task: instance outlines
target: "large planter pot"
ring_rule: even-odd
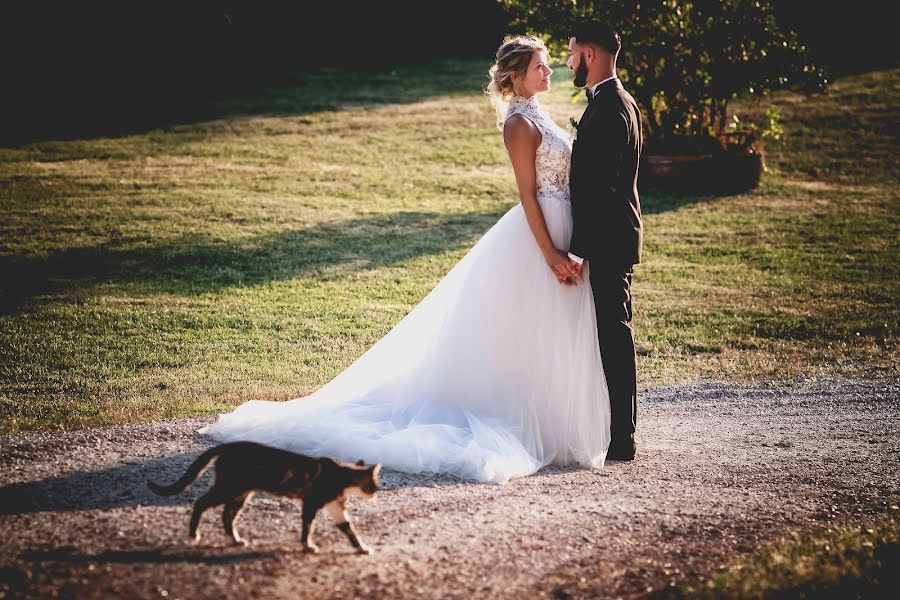
[[[733,147],[726,149],[718,148],[699,148],[681,152],[655,152],[652,148],[642,154],[639,176],[639,184],[645,184],[668,191],[683,193],[737,193],[749,190],[758,186],[763,168],[761,155],[744,147]]]
[[[761,155],[755,152],[737,151],[727,151],[722,153],[714,164],[714,176],[718,174],[718,181],[713,183],[719,189],[726,192],[741,192],[756,188],[759,184],[764,167]]]
[[[647,182],[663,188],[674,189],[688,188],[706,180],[710,171],[710,165],[713,159],[713,154],[679,155],[660,155],[650,154],[642,156],[642,162],[639,173],[640,181]]]

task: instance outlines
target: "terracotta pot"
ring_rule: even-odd
[[[703,174],[713,156],[712,154],[700,154],[696,155],[646,155],[642,157],[641,175],[646,175],[655,180],[675,180],[685,178],[692,178]]]
[[[741,192],[756,188],[759,184],[764,169],[761,154],[739,151],[729,151],[722,154],[715,163],[716,172],[719,173],[717,187],[723,191],[730,192]]]
[[[644,183],[666,190],[687,193],[736,193],[755,188],[759,183],[763,168],[761,158],[758,154],[748,152],[742,149],[715,153],[667,155],[646,154],[642,156],[639,174],[639,184]]]

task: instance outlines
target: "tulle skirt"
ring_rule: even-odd
[[[602,467],[610,438],[609,399],[598,346],[595,309],[586,269],[577,286],[562,286],[548,268],[530,230],[521,204],[510,209],[445,277],[401,322],[336,378],[309,396],[284,402],[249,401],[200,431],[219,441],[250,440],[313,456],[330,456],[345,461],[361,460],[412,473],[446,473],[477,481],[503,483],[515,477],[531,474],[547,464],[573,464]],[[558,248],[567,248],[573,225],[570,203],[550,198],[539,201],[552,239]]]

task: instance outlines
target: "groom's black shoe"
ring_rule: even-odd
[[[611,443],[608,449],[607,460],[622,461],[633,461],[636,453],[636,446],[633,440],[620,441]]]

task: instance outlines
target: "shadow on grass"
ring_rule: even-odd
[[[429,212],[402,212],[268,234],[237,241],[220,241],[197,235],[146,246],[125,248],[108,245],[74,249],[44,258],[0,257],[0,312],[8,314],[17,312],[37,297],[67,293],[90,295],[94,286],[106,283],[127,283],[151,292],[193,295],[239,285],[250,286],[275,281],[311,276],[328,279],[352,272],[359,272],[392,265],[421,256],[441,254],[473,241],[495,223],[500,214],[489,211],[452,215]]]
[[[738,195],[732,192],[710,193],[675,192],[648,185],[639,185],[640,193],[640,199],[642,215],[654,215],[677,210],[683,207],[709,202],[724,197]]]
[[[195,295],[234,286],[247,286],[311,276],[327,280],[351,273],[391,266],[417,257],[442,254],[473,242],[496,222],[502,213],[495,211],[450,215],[434,212],[402,212],[355,219],[245,238],[237,241],[224,241],[200,234],[160,242],[137,240],[71,249],[44,257],[0,256],[0,314],[15,314],[38,298],[73,293],[78,301],[90,296],[98,284],[128,284],[148,293]],[[716,196],[696,196],[652,190],[641,197],[644,215],[652,215],[711,200]]]

